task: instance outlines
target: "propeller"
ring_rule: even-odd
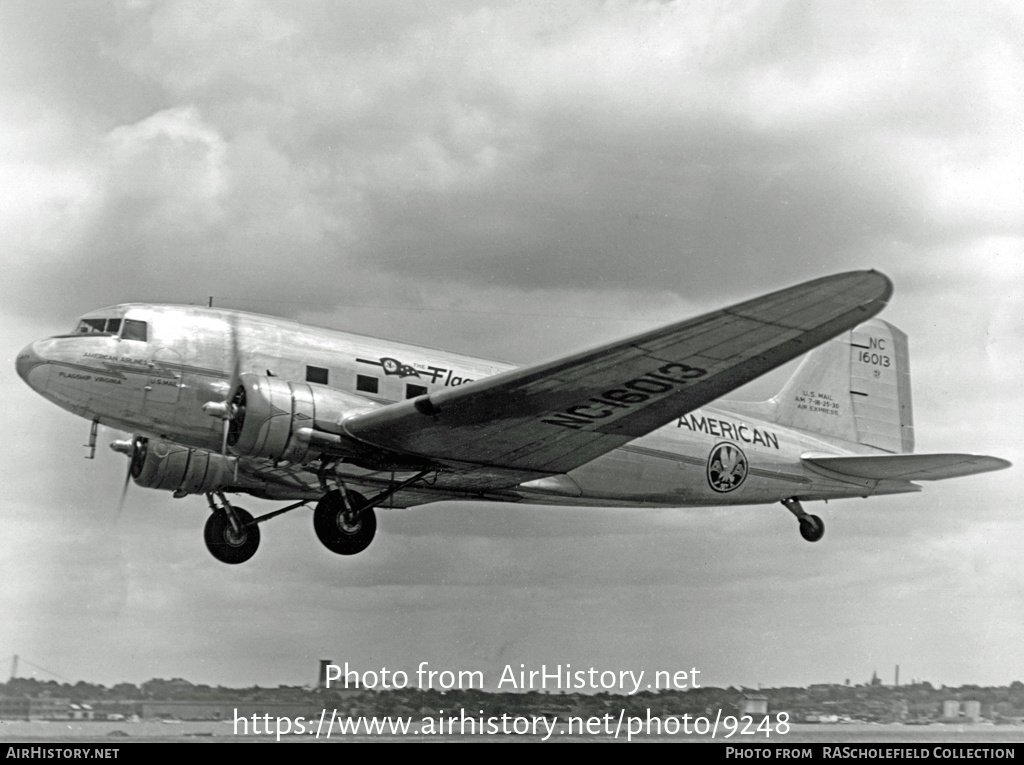
[[[221,456],[227,459],[227,448],[232,426],[239,418],[240,413],[244,416],[245,404],[245,390],[241,380],[241,355],[239,347],[236,317],[232,314],[229,321],[230,327],[231,371],[227,389],[222,400],[207,401],[202,408],[208,415],[220,418],[223,424],[221,444]],[[129,456],[129,463],[119,500],[117,513],[120,518],[125,502],[129,484],[132,478],[137,478],[141,475],[146,462],[148,447],[148,440],[145,436],[136,435],[128,439],[119,439],[110,443],[110,447],[113,451]],[[235,478],[237,482],[238,460],[234,459]]]
[[[219,401],[209,401],[203,404],[203,411],[213,417],[222,419],[222,431],[221,456],[226,459],[228,443],[232,425],[239,413],[244,412],[245,400],[245,391],[241,379],[241,366],[242,362],[238,339],[237,316],[232,313],[229,317],[231,359],[232,367],[227,389],[223,399]],[[236,458],[234,466],[235,480],[237,480],[238,463]]]
[[[141,473],[145,462],[149,440],[144,437],[136,435],[129,439],[116,440],[110,443],[110,448],[114,451],[130,457],[117,509],[118,520],[122,513],[130,481],[133,477],[137,478]]]

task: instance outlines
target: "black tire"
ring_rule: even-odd
[[[314,512],[314,530],[320,542],[332,552],[342,555],[354,555],[366,549],[373,540],[376,530],[376,519],[373,507],[360,512],[357,522],[347,523],[344,515],[347,508],[340,491],[332,490],[319,501]],[[366,501],[362,495],[349,491],[348,497],[351,504],[358,507]]]
[[[228,564],[239,564],[248,560],[255,554],[260,542],[260,531],[258,525],[253,522],[253,516],[242,508],[234,507],[234,511],[243,528],[240,534],[235,534],[225,511],[219,510],[211,514],[206,523],[204,530],[205,543],[210,553],[221,562]]]
[[[817,542],[823,538],[825,530],[824,524],[821,518],[815,515],[809,515],[799,521],[800,535],[808,542]]]

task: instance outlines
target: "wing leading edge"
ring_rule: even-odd
[[[687,412],[704,405],[870,318],[882,309],[893,291],[887,276],[873,270],[845,273],[813,280],[720,310],[549,362],[518,369],[344,419],[342,427],[349,436],[375,448],[417,456],[437,464],[466,468],[472,465],[548,474],[565,472],[656,429]]]

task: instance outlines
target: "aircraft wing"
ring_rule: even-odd
[[[888,277],[875,271],[859,271],[824,277],[697,317],[549,362],[521,368],[354,416],[341,422],[348,436],[375,448],[410,455],[463,472],[471,466],[500,471],[562,473],[586,463],[717,398],[872,317],[884,307],[893,289]]]
[[[1008,468],[1012,463],[999,458],[966,454],[901,454],[834,457],[830,456],[804,455],[802,461],[813,466],[858,479],[921,481],[947,479]]]

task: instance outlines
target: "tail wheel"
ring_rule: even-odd
[[[364,496],[350,490],[344,498],[340,490],[331,490],[318,502],[314,514],[314,530],[321,543],[334,553],[344,555],[354,555],[366,549],[373,540],[376,530],[376,518],[373,508],[359,509],[367,502]]]
[[[237,533],[232,526],[226,512],[221,509],[213,512],[207,521],[204,530],[205,543],[211,554],[221,562],[229,564],[238,564],[247,561],[255,554],[260,542],[260,531],[251,514],[239,507],[232,507],[241,528]]]
[[[800,535],[808,542],[817,542],[823,538],[825,530],[824,524],[821,518],[815,515],[808,514],[801,518],[799,522]]]

